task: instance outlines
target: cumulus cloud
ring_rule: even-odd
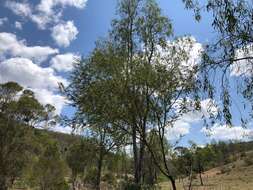
[[[58,87],[58,82],[63,82],[66,86],[67,82],[61,77],[56,76],[52,68],[43,68],[35,64],[30,60],[26,58],[10,58],[10,59],[3,61],[0,66],[0,71],[1,75],[0,76],[1,82],[13,81],[19,81],[20,84],[28,87],[35,88],[46,88],[53,89]]]
[[[190,133],[190,129],[192,125],[192,124],[197,123],[201,121],[203,117],[208,117],[212,114],[214,116],[218,113],[218,109],[213,100],[209,99],[205,99],[200,102],[201,106],[201,110],[197,111],[196,110],[190,111],[182,115],[173,125],[173,127],[169,126],[167,128],[167,138],[170,140],[176,140],[180,138],[182,136],[186,135]],[[179,101],[178,105],[178,107],[180,103]]]
[[[15,23],[15,28],[21,30],[22,30],[23,26],[22,28],[22,23],[17,21]]]
[[[25,1],[21,2],[7,0],[6,4],[5,2],[6,7],[13,11],[13,13],[20,16],[25,17],[37,24],[40,29],[46,29],[48,24],[53,24],[57,23],[61,21],[63,9],[66,7],[74,7],[80,9],[84,8],[87,2],[87,0],[40,0],[39,4],[33,7]]]
[[[51,67],[57,71],[60,72],[67,72],[72,71],[74,67],[74,63],[79,59],[80,59],[80,56],[77,55],[72,53],[65,53],[67,54],[63,54],[57,55],[51,59],[50,64],[51,62]]]
[[[51,34],[53,38],[57,44],[57,45],[61,46],[66,47],[70,45],[71,41],[75,40],[78,33],[78,31],[73,22],[74,21],[66,21],[68,22],[58,24],[55,26],[54,26],[52,30],[52,34]]]
[[[73,133],[73,129],[72,128],[68,126],[64,127],[60,125],[57,125],[52,128],[49,129],[56,132],[58,132],[68,134],[69,134]]]
[[[23,86],[30,89],[34,91],[36,96],[41,103],[45,104],[49,103],[53,105],[57,108],[57,112],[60,113],[63,106],[64,106],[65,102],[63,96],[57,95],[58,85],[59,82],[64,84],[64,86],[68,84],[66,80],[59,76],[55,75],[53,68],[43,68],[33,63],[30,59],[24,58],[10,58],[0,63],[0,83],[4,83],[9,81],[13,81],[17,82]]]
[[[41,0],[37,7],[38,11],[39,9],[40,11],[51,15],[52,13],[53,15],[54,9],[57,5],[58,6],[64,7],[69,6],[75,7],[80,9],[85,7],[87,0]]]
[[[55,13],[53,14],[49,14],[51,15],[41,12],[36,13],[38,14],[34,14],[30,16],[30,18],[33,22],[37,24],[38,28],[44,30],[47,28],[50,23],[52,24],[59,23],[61,19],[62,15],[62,12]]]
[[[227,141],[228,140],[247,140],[251,138],[253,138],[253,129],[251,128],[244,128],[240,126],[234,126],[232,127],[224,125],[221,126],[217,124],[216,123],[213,127],[206,129],[208,128],[204,128],[200,131],[203,133],[208,136],[209,136],[210,139]]]
[[[32,89],[35,94],[36,98],[44,105],[49,104],[54,105],[54,106],[56,109],[56,113],[59,114],[60,114],[63,108],[67,102],[66,98],[52,91],[45,88],[44,89],[34,88]]]
[[[201,121],[202,115],[200,112],[194,111],[193,112],[189,112],[182,115],[173,125],[168,127],[166,132],[167,134],[167,138],[170,140],[176,140],[180,138],[182,136],[189,134],[190,132],[191,125],[200,121]]]
[[[22,57],[27,58],[38,61],[39,62],[43,61],[47,59],[49,55],[52,55],[58,53],[58,50],[47,46],[46,47],[38,46],[32,46],[30,47],[26,45],[24,40],[18,41],[16,35],[15,35],[11,33],[0,33],[0,54],[2,58],[5,55]]]
[[[235,58],[238,59],[242,59],[242,60],[234,62],[231,67],[231,70],[230,75],[233,76],[238,77],[243,75],[248,77],[252,75],[253,71],[253,69],[252,60],[248,59],[244,59],[242,58],[248,57],[252,57],[253,53],[253,45],[248,45],[246,48],[237,50],[236,53]]]
[[[6,7],[10,9],[13,13],[19,16],[26,17],[27,17],[31,16],[32,12],[32,10],[30,6],[27,2],[19,2],[7,0],[5,4]]]
[[[8,18],[6,17],[2,18],[0,18],[0,26],[4,25],[8,20]]]
[[[191,123],[182,119],[183,120],[178,120],[174,125],[173,127],[168,127],[166,131],[166,135],[168,140],[176,140],[180,138],[182,136],[189,134],[190,132]]]
[[[159,54],[159,58],[163,60],[164,66],[165,64],[168,68],[176,66],[175,65],[175,63],[178,63],[178,66],[182,74],[186,77],[190,74],[194,67],[200,63],[202,54],[203,52],[203,48],[202,44],[197,42],[197,41],[194,37],[190,36],[185,36],[187,37],[182,37],[177,39],[173,41],[169,41],[167,42],[167,46],[165,49],[157,48],[160,49]]]
[[[216,104],[214,100],[207,98],[209,99],[202,100],[201,103],[201,112],[203,116],[207,118],[211,115],[213,116],[217,116],[219,109],[218,105]]]

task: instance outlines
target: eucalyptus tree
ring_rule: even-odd
[[[44,117],[46,113],[43,106],[36,99],[33,94],[30,90],[25,90],[18,84],[14,82],[8,82],[4,84],[0,84],[0,128],[0,189],[3,190],[10,188],[17,178],[22,174],[23,170],[28,162],[30,157],[29,156],[32,152],[33,148],[31,143],[34,135],[32,127],[37,127],[39,123],[43,122],[45,117]]]
[[[89,137],[90,137],[94,140],[95,146],[95,150],[93,150],[97,153],[94,155],[96,159],[96,171],[95,188],[98,190],[100,189],[100,187],[102,172],[104,164],[105,157],[109,155],[109,153],[116,150],[125,145],[127,136],[125,132],[123,132],[118,129],[113,125],[97,122],[99,121],[95,120],[95,123],[90,123],[89,129]]]
[[[81,139],[81,141],[79,142],[77,142],[70,146],[66,157],[66,161],[68,165],[71,170],[72,189],[75,190],[77,185],[78,177],[84,175],[85,170],[87,169],[89,165],[93,164],[94,161],[93,160],[95,156],[95,146],[92,140]]]
[[[251,103],[251,104],[243,103],[243,106],[237,106],[237,108],[240,113],[241,121],[242,125],[246,125],[250,117],[252,117],[252,103],[253,98],[252,87],[252,76],[253,66],[252,62],[253,58],[252,54],[253,30],[252,18],[253,14],[253,5],[252,1],[244,0],[210,0],[203,2],[196,0],[183,0],[187,9],[192,9],[195,13],[195,18],[199,21],[201,21],[202,11],[208,12],[209,15],[212,19],[212,27],[214,30],[216,35],[213,42],[208,43],[205,49],[206,51],[203,57],[203,62],[200,68],[203,75],[203,83],[202,87],[209,97],[213,99],[217,99],[216,95],[221,97],[222,107],[220,116],[222,116],[223,122],[228,125],[232,125],[232,119],[231,106],[237,104],[232,97],[231,92],[232,85],[235,89],[232,93],[237,92],[242,95],[245,99]],[[249,116],[245,113],[251,110]],[[219,81],[214,83],[214,79]],[[232,80],[233,77],[236,81]]]
[[[22,89],[22,87],[15,83],[8,83],[4,84],[1,84],[0,89],[0,110],[1,108],[0,117],[0,175],[0,190],[6,190],[12,185],[14,181],[21,173],[22,169],[24,165],[25,152],[23,151],[25,146],[25,142],[24,131],[20,125],[14,120],[10,114],[16,105],[14,101],[17,95]]]
[[[104,127],[109,127],[113,139],[117,133],[128,136],[132,143],[134,163],[134,177],[136,186],[140,187],[142,183],[143,168],[145,147],[147,146],[160,171],[171,180],[173,189],[176,189],[174,177],[167,162],[166,148],[164,144],[166,137],[167,128],[172,126],[174,122],[184,113],[188,112],[190,107],[195,107],[190,94],[194,88],[195,74],[195,65],[188,67],[187,62],[189,57],[184,42],[187,42],[187,47],[192,47],[192,40],[188,38],[183,38],[170,42],[172,35],[172,26],[169,19],[161,14],[161,10],[155,1],[148,0],[144,1],[136,0],[123,0],[119,2],[118,13],[118,18],[112,21],[112,28],[107,39],[101,40],[97,42],[96,47],[90,55],[77,64],[71,78],[71,83],[66,91],[69,98],[77,109],[84,119],[84,123],[92,127],[102,123]],[[154,130],[159,136],[160,149],[162,157],[162,163],[152,149],[147,140],[147,134],[149,130]]]

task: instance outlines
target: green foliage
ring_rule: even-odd
[[[66,157],[66,161],[68,165],[72,172],[72,184],[74,184],[78,177],[78,175],[80,176],[84,175],[86,169],[87,170],[90,166],[90,165],[94,164],[95,152],[95,148],[94,143],[90,140],[86,139],[82,139],[72,145],[71,145],[69,149]]]
[[[17,178],[21,178],[25,172],[26,168],[30,167],[29,162],[31,162],[36,154],[39,154],[41,149],[39,146],[41,144],[36,137],[37,133],[33,128],[45,120],[44,114],[49,112],[47,112],[34,96],[33,92],[29,90],[24,90],[21,86],[14,82],[9,82],[4,84],[0,84],[0,153],[0,186],[4,189],[11,187]]]
[[[66,182],[64,178],[65,178],[66,174],[66,167],[64,162],[61,158],[61,157],[57,144],[53,142],[48,141],[44,151],[42,155],[41,154],[33,164],[30,175],[29,181],[31,185],[37,187],[42,190],[47,190],[45,189],[53,190],[64,189],[68,189],[67,183]]]
[[[172,180],[171,167],[168,163],[167,156],[167,147],[164,146],[166,128],[172,126],[174,121],[183,114],[187,112],[193,104],[187,97],[191,93],[194,88],[195,78],[195,69],[182,65],[183,62],[187,62],[189,57],[186,47],[181,43],[184,39],[191,48],[192,40],[186,38],[176,39],[173,43],[167,44],[172,34],[172,25],[169,19],[163,15],[161,10],[155,1],[124,0],[119,1],[118,12],[119,17],[112,22],[112,28],[107,39],[98,41],[95,48],[91,54],[77,64],[74,71],[71,76],[71,84],[67,87],[66,92],[68,97],[73,103],[78,111],[78,116],[80,116],[81,126],[88,126],[91,132],[106,131],[106,142],[115,142],[115,140],[124,138],[132,143],[133,147],[134,161],[134,175],[136,183],[141,183],[141,175],[143,168],[143,163],[145,147],[149,143],[147,139],[147,128],[151,129],[155,131],[161,140],[157,141],[161,146],[151,154],[158,168]],[[180,111],[174,111],[180,100],[185,100],[180,105]],[[161,155],[162,159],[154,155]],[[106,150],[108,145],[103,144]],[[147,151],[153,151],[152,147]],[[139,141],[136,139],[140,137]]]
[[[84,178],[84,183],[87,184],[92,185],[90,186],[95,187],[96,183],[97,175],[97,168],[93,167],[90,167],[87,171]]]
[[[117,179],[114,174],[110,171],[107,172],[103,175],[102,180],[103,181],[111,185],[116,185]]]
[[[250,153],[243,159],[244,161],[246,166],[248,166],[253,165],[253,153],[252,152]]]
[[[253,6],[252,1],[242,0],[209,0],[205,1],[193,0],[183,0],[187,9],[191,9],[198,15],[202,14],[202,12],[208,12],[212,17],[211,23],[213,28],[217,35],[216,36],[217,40],[211,42],[205,47],[205,51],[200,69],[200,73],[199,77],[202,84],[200,88],[204,87],[203,92],[205,98],[218,99],[222,100],[221,108],[216,118],[212,118],[211,124],[219,119],[221,123],[231,126],[233,121],[231,111],[234,101],[232,101],[231,93],[236,88],[237,93],[241,93],[245,100],[237,111],[241,113],[240,115],[241,125],[245,127],[249,122],[249,121],[252,116],[252,111],[247,114],[248,110],[253,108],[252,77],[252,42],[253,41],[252,34],[253,33],[252,26],[252,16]],[[231,71],[235,77],[236,82],[232,81],[233,85],[237,84],[232,88],[228,86],[231,80]]]

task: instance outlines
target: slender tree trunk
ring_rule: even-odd
[[[170,181],[172,186],[172,190],[176,190],[176,183],[175,179],[171,176],[168,177]]]
[[[142,176],[144,176],[143,171],[144,158],[145,146],[144,140],[142,139],[143,138],[145,139],[146,138],[146,134],[145,125],[142,130],[142,136],[141,140],[140,138],[140,149],[139,156],[138,165],[139,181],[141,184],[141,177],[143,180]]]
[[[75,190],[76,190],[76,178],[77,178],[75,174],[72,174],[72,189]]]
[[[136,132],[136,128],[134,125],[132,135],[133,146],[134,162],[134,181],[137,186],[140,184],[140,174],[139,159],[138,160],[139,156],[138,154],[137,139]]]
[[[199,173],[200,183],[201,181],[201,186],[205,185],[203,183],[202,175],[201,172],[202,174],[201,170]]]
[[[191,166],[189,180],[190,180],[188,190],[191,190],[192,188],[192,166]]]
[[[101,173],[102,173],[103,158],[104,156],[103,152],[103,148],[102,146],[100,147],[99,156],[97,168],[97,173],[96,186],[96,190],[100,190]]]
[[[198,169],[199,175],[201,186],[205,185],[203,184],[202,173],[202,171],[203,171],[200,163],[199,161],[198,165]]]

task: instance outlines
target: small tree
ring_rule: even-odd
[[[95,145],[93,141],[92,143],[92,140],[81,139],[81,141],[74,144],[69,148],[66,159],[68,165],[72,172],[72,177],[71,175],[72,181],[72,186],[73,190],[77,189],[76,188],[76,182],[78,178],[79,175],[84,175],[84,173],[88,166],[89,166],[92,164],[94,164],[95,150]]]
[[[67,190],[69,189],[67,184],[64,178],[65,178],[66,174],[66,167],[64,162],[61,156],[56,143],[48,141],[46,145],[45,149],[42,155],[40,155],[34,163],[32,170],[30,174],[30,181],[32,186],[39,187],[40,190],[59,190],[57,189]]]

